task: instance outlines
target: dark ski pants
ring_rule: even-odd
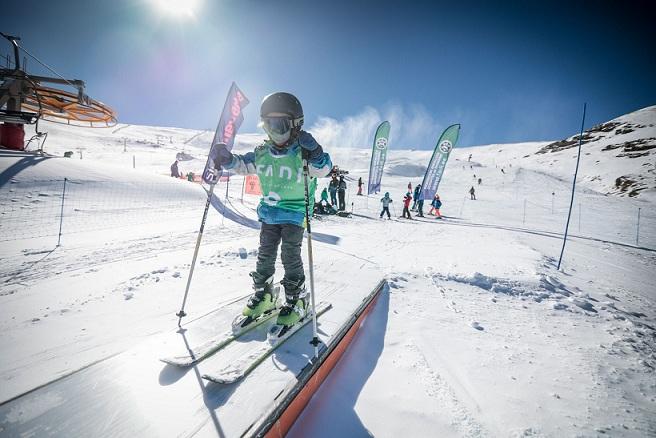
[[[387,217],[390,218],[391,218],[390,212],[389,211],[389,207],[383,207],[383,208],[380,214],[380,218],[382,218],[385,212],[386,214],[387,212]]]
[[[331,200],[331,204],[332,206],[336,206],[337,204],[337,196],[336,198],[337,193],[336,191],[332,191],[330,192]]]
[[[403,210],[403,215],[404,219],[406,217],[409,219],[411,219],[411,215],[410,214],[409,209],[406,205]],[[406,215],[407,213],[407,217]]]
[[[470,193],[471,197],[471,200],[476,200],[475,194],[474,193]]]
[[[340,211],[344,211],[345,209],[345,191],[340,190],[339,192],[338,190],[339,205],[339,209]]]
[[[424,217],[423,212],[423,206],[424,202],[425,201],[421,200],[417,202],[417,204],[418,216],[423,217]]]
[[[304,233],[304,228],[293,224],[270,224],[262,223],[260,234],[260,242],[256,266],[256,270],[252,275],[255,282],[263,282],[275,273],[275,264],[277,257],[278,247],[282,242],[281,249],[281,258],[284,269],[284,276],[281,282],[286,291],[293,291],[304,282],[305,278],[301,253],[302,242]]]

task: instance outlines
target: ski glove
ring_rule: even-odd
[[[303,158],[311,162],[316,160],[323,155],[323,150],[322,148],[313,137],[311,134],[305,131],[300,131],[298,138],[298,142],[302,149],[302,154]]]
[[[226,165],[231,163],[233,159],[233,155],[232,154],[224,143],[218,143],[212,148],[211,153],[215,168],[222,169]]]

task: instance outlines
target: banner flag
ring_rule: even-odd
[[[235,136],[244,119],[243,114],[243,109],[248,105],[249,101],[233,81],[230,89],[212,141],[210,152],[203,174],[203,181],[209,184],[216,184],[222,173],[220,170],[218,173],[213,171],[214,166],[213,163],[215,155],[215,145],[222,143],[226,144],[229,151],[233,148]]]
[[[389,140],[390,124],[388,121],[384,121],[377,128],[373,144],[368,184],[368,194],[377,193],[380,191],[381,183],[386,157]]]
[[[445,129],[438,141],[426,171],[421,188],[421,199],[426,200],[432,200],[436,192],[443,174],[451,151],[456,144],[459,134],[460,124],[454,124]]]
[[[259,179],[257,175],[251,174],[253,175],[246,175],[245,180],[245,193],[255,195],[262,195],[261,187],[260,186]]]

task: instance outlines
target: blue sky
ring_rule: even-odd
[[[185,0],[196,3],[193,15],[167,13],[159,4],[167,0],[66,1],[4,0],[0,31],[21,36],[25,47],[64,76],[85,80],[89,95],[114,107],[123,123],[214,129],[230,83],[234,80],[251,100],[241,132],[256,132],[260,99],[272,91],[289,91],[301,98],[305,111],[307,128],[348,126],[352,129],[335,129],[343,137],[330,140],[353,146],[374,135],[370,127],[376,118],[392,120],[392,146],[432,149],[440,130],[453,123],[462,123],[460,145],[468,145],[559,139],[577,132],[583,103],[588,102],[588,127],[656,102],[656,43],[655,8],[649,2],[575,1],[551,2],[403,2],[367,1]],[[27,70],[45,73],[30,59]],[[9,44],[0,44],[0,54],[9,54]]]

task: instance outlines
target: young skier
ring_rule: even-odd
[[[383,205],[383,206],[382,210],[380,214],[380,218],[382,219],[384,213],[388,213],[387,214],[388,219],[392,219],[389,210],[389,206],[393,201],[390,197],[390,196],[389,192],[386,192],[384,196],[380,201]]]
[[[412,201],[412,194],[409,190],[403,199],[404,206],[403,213],[403,218],[406,218],[406,213],[408,219],[412,219],[412,218],[409,211],[410,202]]]
[[[281,258],[285,273],[281,283],[285,291],[285,302],[279,313],[277,324],[291,326],[305,316],[307,307],[307,293],[301,251],[305,222],[305,191],[303,169],[303,160],[308,160],[308,171],[311,178],[309,189],[309,204],[314,206],[314,193],[317,185],[316,178],[327,176],[333,166],[329,156],[308,132],[301,130],[304,118],[301,103],[294,95],[283,92],[267,95],[262,102],[260,114],[262,127],[270,138],[252,152],[242,155],[232,154],[225,146],[218,149],[215,161],[217,168],[229,169],[238,174],[258,174],[263,194],[257,209],[259,219],[262,223],[257,261],[255,271],[251,272],[254,292],[243,311],[244,316],[255,318],[276,307],[273,298],[273,282],[278,249],[281,243]]]
[[[442,203],[438,194],[435,194],[435,196],[431,203],[431,209],[429,213],[429,214],[434,215],[436,215],[436,219],[442,219],[439,209],[441,208]]]
[[[362,177],[359,177],[358,182],[358,190],[357,195],[359,196],[363,196],[362,190],[363,184],[364,186],[363,182]]]

